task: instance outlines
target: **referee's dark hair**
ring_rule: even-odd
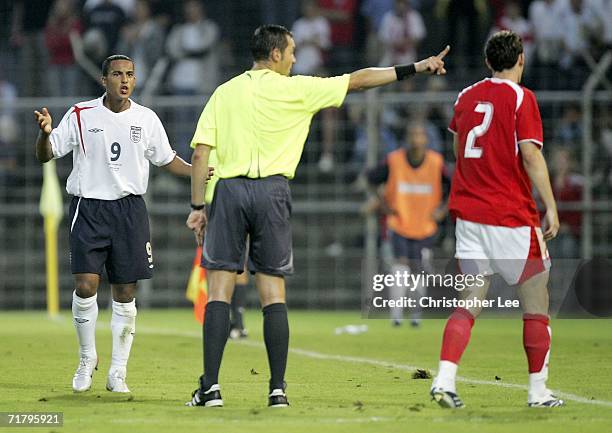
[[[125,55],[116,54],[110,56],[105,59],[102,65],[102,75],[106,77],[108,73],[110,68],[110,65],[112,61],[121,60],[125,60],[130,61],[134,66],[134,61],[129,57]]]
[[[251,42],[251,51],[254,61],[264,61],[268,59],[272,51],[277,47],[282,53],[288,45],[287,36],[293,37],[292,33],[286,28],[284,26],[270,24],[272,25],[263,25],[257,28],[254,33]]]
[[[499,72],[507,69],[511,69],[516,63],[520,54],[523,53],[523,48],[522,41],[519,35],[510,31],[501,31],[492,35],[485,45],[485,56],[490,66],[494,71]]]

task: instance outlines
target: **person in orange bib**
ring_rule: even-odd
[[[379,200],[379,206],[387,216],[388,237],[393,251],[393,263],[390,270],[395,276],[398,272],[403,276],[412,273],[418,274],[432,272],[433,246],[439,223],[446,217],[447,207],[443,200],[445,187],[450,183],[442,155],[428,148],[428,138],[425,126],[422,122],[413,122],[408,125],[406,132],[406,145],[388,154],[384,162],[367,173],[369,185],[378,186],[384,184],[384,188],[378,188],[382,196]],[[410,293],[411,297],[426,295],[426,287],[418,283],[414,288],[403,285],[390,288],[389,299],[400,299]],[[391,308],[390,314],[394,326],[401,325],[403,318],[403,308]],[[416,308],[412,310],[412,326],[417,327],[420,323],[420,310]]]

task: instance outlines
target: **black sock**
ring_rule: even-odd
[[[244,328],[243,318],[244,304],[244,299],[246,292],[246,286],[240,285],[236,285],[232,296],[231,311],[231,328],[243,330]]]
[[[267,351],[271,374],[270,385],[270,390],[277,389],[284,389],[284,377],[286,368],[289,342],[289,329],[286,304],[282,303],[274,303],[263,308],[263,313],[264,317],[263,326],[264,338]]]
[[[203,328],[204,362],[204,379],[201,385],[205,392],[211,386],[218,383],[218,375],[225,345],[229,335],[229,313],[230,307],[229,303],[218,301],[207,302],[206,309],[205,320]]]

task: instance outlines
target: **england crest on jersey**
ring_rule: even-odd
[[[131,125],[130,134],[130,138],[133,143],[137,143],[141,141],[142,131],[142,127],[132,126]]]

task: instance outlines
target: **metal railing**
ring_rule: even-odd
[[[360,169],[382,159],[379,129],[386,127],[383,111],[400,109],[407,112],[435,105],[449,112],[456,97],[456,92],[418,93],[380,92],[350,95],[337,119],[338,139],[335,145],[336,164],[333,173],[319,173],[316,163],[320,151],[319,124],[316,118],[292,187],[294,194],[293,219],[296,275],[289,279],[289,300],[294,306],[334,308],[359,306],[361,275],[374,272],[378,253],[378,225],[373,217],[365,219],[358,213],[365,196],[352,182]],[[38,209],[42,170],[34,157],[33,145],[37,131],[32,112],[43,105],[49,107],[57,123],[67,108],[76,102],[78,98],[23,98],[9,108],[21,134],[14,144],[19,169],[11,175],[3,173],[0,189],[0,308],[40,308],[44,306],[44,257],[42,221]],[[602,145],[595,139],[600,128],[609,127],[605,110],[612,110],[612,92],[596,90],[594,85],[584,92],[537,92],[545,126],[545,151],[548,157],[555,146],[555,131],[564,126],[564,114],[569,106],[582,106],[582,137],[573,147],[585,188],[582,201],[562,204],[560,208],[578,209],[583,215],[581,256],[610,255],[612,251],[612,205],[609,185],[595,193],[593,166],[595,150]],[[156,275],[145,295],[148,306],[188,305],[183,295],[194,252],[192,235],[184,226],[189,196],[188,182],[176,180],[158,170],[153,170],[148,196],[156,259]],[[178,135],[192,132],[207,97],[171,97],[148,97],[141,102],[158,112],[168,130],[172,143],[177,143]],[[68,261],[66,219],[60,231],[60,266],[63,306],[68,306],[72,284]],[[355,163],[350,156],[359,128],[364,128],[369,145],[366,159]],[[190,132],[179,126],[177,113],[182,109],[190,109],[193,114]],[[70,157],[58,161],[58,172],[63,186],[71,167]],[[345,115],[351,108],[365,108],[365,117],[357,124]],[[443,147],[450,149],[450,137],[442,136]],[[452,236],[453,230],[449,223],[443,235]],[[68,196],[64,193],[64,202],[67,209]],[[250,291],[251,300],[255,300],[255,292]]]

